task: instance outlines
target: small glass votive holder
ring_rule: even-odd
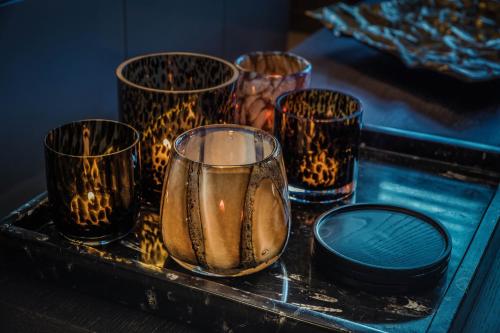
[[[105,244],[125,236],[134,226],[138,204],[139,156],[139,133],[130,126],[119,122],[107,120],[85,120],[67,124],[50,131],[45,138],[46,181],[50,208],[56,227],[63,236],[71,241],[93,245]]]
[[[285,94],[279,97],[276,105],[275,134],[282,146],[289,184],[290,200],[305,203],[330,203],[346,199],[354,193],[356,185],[358,152],[362,121],[362,105],[357,98],[340,92],[320,89],[307,89]]]
[[[175,261],[185,268],[201,274],[213,276],[241,276],[259,271],[275,262],[284,250],[290,233],[290,203],[288,197],[286,175],[283,162],[281,148],[275,137],[264,131],[250,127],[235,125],[207,125],[185,132],[175,140],[164,184],[160,210],[163,239],[169,254]]]
[[[292,53],[284,52],[255,52],[240,56],[236,59],[235,64],[240,72],[240,76],[238,80],[236,94],[237,97],[234,118],[234,122],[239,124],[252,126],[273,133],[274,112],[275,104],[277,97],[286,92],[307,88],[310,83],[312,65],[305,59]]]

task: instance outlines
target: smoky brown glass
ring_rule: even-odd
[[[183,134],[176,139],[166,176],[163,191],[161,210],[162,235],[169,255],[182,266],[198,273],[215,276],[240,276],[259,271],[275,262],[281,255],[288,239],[290,227],[290,205],[288,197],[286,177],[280,145],[272,135],[256,128],[234,125],[213,125],[196,128]]]
[[[239,124],[251,126],[262,129],[272,134],[273,130],[274,113],[275,103],[278,96],[286,92],[307,88],[310,82],[312,66],[307,60],[297,55],[287,52],[267,51],[269,52],[255,52],[240,56],[236,59],[235,64],[240,72],[240,76],[238,80],[236,94],[237,94],[236,107],[234,115],[234,122]]]
[[[123,237],[133,228],[138,204],[139,154],[138,150],[139,134],[136,130],[126,124],[107,120],[84,120],[67,124],[50,131],[45,138],[46,179],[50,209],[56,226],[60,233],[69,240],[89,244],[104,244]]]
[[[289,184],[290,200],[306,203],[329,203],[348,198],[354,193],[356,185],[358,150],[362,121],[362,107],[360,102],[357,98],[337,91],[318,89],[307,89],[285,94],[279,97],[276,105],[275,134],[282,146]]]
[[[136,128],[141,133],[141,152],[142,186],[145,194],[156,202],[160,195],[164,176],[174,139],[183,132],[202,125],[230,122],[235,101],[233,93],[238,75],[238,71],[234,65],[222,59],[207,55],[191,53],[172,52],[141,55],[124,61],[116,70],[118,81],[118,101],[120,120]]]

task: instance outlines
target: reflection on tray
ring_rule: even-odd
[[[19,237],[30,237],[34,234],[39,248],[57,249],[66,253],[57,260],[64,260],[64,269],[76,272],[94,268],[97,262],[111,267],[114,277],[134,271],[144,276],[153,276],[158,283],[155,288],[163,286],[181,303],[192,302],[203,294],[216,295],[229,299],[236,306],[244,305],[273,311],[278,309],[288,316],[310,320],[314,323],[324,322],[349,321],[360,325],[384,329],[392,327],[393,323],[404,324],[409,330],[422,320],[429,321],[439,305],[444,289],[440,288],[412,295],[380,295],[346,287],[326,277],[311,258],[313,236],[312,227],[316,217],[332,207],[323,205],[292,206],[293,223],[289,242],[283,257],[272,266],[256,274],[239,278],[209,278],[194,274],[182,268],[169,258],[162,242],[157,208],[144,204],[135,231],[119,242],[100,247],[77,245],[67,242],[60,236],[50,218],[45,197],[39,197],[14,214],[0,229],[2,236],[7,235],[19,245]],[[449,231],[453,241],[453,249],[447,277],[442,286],[447,287],[453,277],[493,193],[491,186],[448,178],[410,168],[361,159],[356,197],[351,200],[359,203],[377,201],[388,204],[396,204],[412,207],[441,221]],[[39,266],[51,273],[56,262],[44,258]],[[91,258],[91,266],[80,260],[81,257]],[[150,288],[140,292],[147,296],[154,292]],[[187,291],[187,299],[180,296]],[[71,276],[77,281],[79,276]]]

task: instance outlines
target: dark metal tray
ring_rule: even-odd
[[[208,329],[228,332],[253,331],[400,331],[404,332],[445,331],[461,326],[488,267],[499,246],[499,237],[494,237],[500,213],[500,148],[390,129],[365,127],[363,131],[357,193],[352,202],[375,202],[404,206],[424,213],[440,221],[448,230],[452,238],[453,248],[446,278],[436,289],[413,295],[386,295],[364,292],[340,285],[324,276],[311,259],[312,227],[315,217],[332,206],[292,206],[293,220],[291,237],[282,259],[266,270],[247,277],[228,279],[216,279],[195,275],[181,268],[169,258],[162,244],[159,230],[157,208],[144,202],[137,229],[121,242],[102,247],[76,246],[65,241],[57,233],[47,211],[46,196],[42,194],[13,212],[0,223],[0,256],[11,265],[46,279],[131,306]]]

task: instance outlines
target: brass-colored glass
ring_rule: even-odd
[[[141,147],[142,187],[148,194],[160,193],[173,140],[182,133],[197,126],[208,124],[229,122],[234,104],[233,92],[238,75],[236,67],[227,61],[211,56],[188,53],[159,53],[140,56],[127,60],[117,68],[116,73],[118,80],[119,112],[121,120],[137,129],[141,134]]]
[[[336,91],[317,89],[306,89],[279,96],[276,107],[275,134],[282,146],[289,183],[290,198],[295,201],[304,202],[328,203],[343,199],[353,194],[356,184],[358,149],[362,120],[362,108],[359,100],[351,96]]]
[[[273,132],[274,110],[277,97],[283,93],[300,89],[307,88],[310,82],[312,66],[306,59],[288,52],[255,52],[238,57],[235,63],[240,72],[240,76],[237,86],[237,99],[236,108],[234,116],[234,122],[239,124],[251,126],[262,129],[272,134]]]
[[[114,121],[102,120],[85,120],[71,123],[49,131],[45,139],[46,178],[49,202],[56,227],[67,239],[93,244],[104,244],[124,236],[133,228],[137,209],[138,197],[139,157],[138,153],[139,133],[128,125]]]
[[[254,128],[236,125],[213,125],[196,128],[183,134],[176,139],[164,184],[161,209],[161,218],[163,238],[170,256],[185,268],[204,274],[218,276],[237,276],[249,274],[260,270],[270,265],[277,260],[284,250],[289,235],[290,225],[290,206],[288,197],[286,177],[280,145],[272,135]]]

